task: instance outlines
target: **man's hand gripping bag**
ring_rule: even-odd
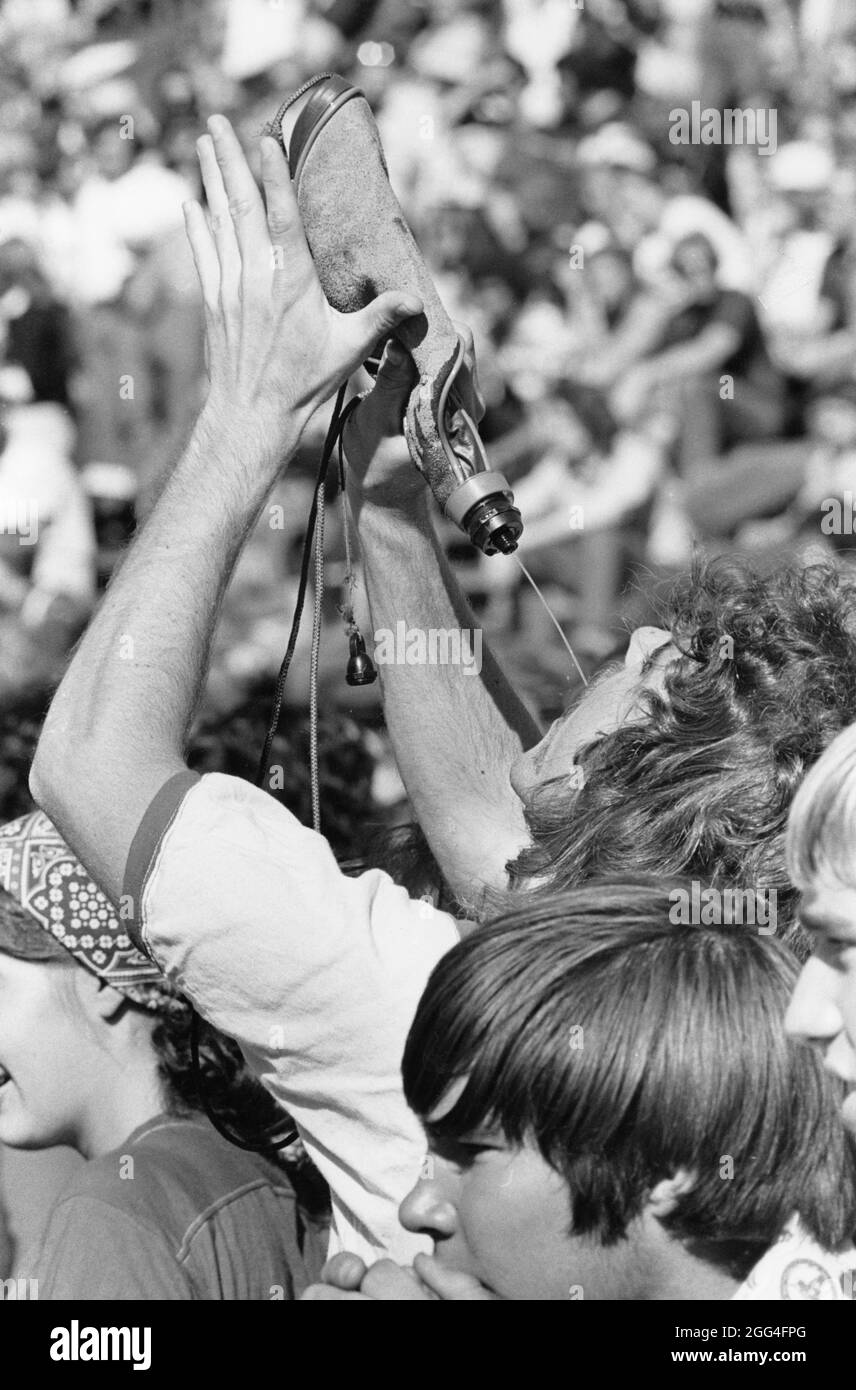
[[[310,80],[283,103],[268,129],[284,146],[308,243],[327,299],[340,312],[354,312],[387,289],[411,290],[420,296],[425,311],[398,328],[395,334],[411,353],[420,374],[404,417],[405,435],[413,461],[424,476],[444,513],[486,554],[513,552],[522,531],[522,521],[505,477],[489,468],[476,424],[455,384],[463,363],[463,345],[442,304],[418,246],[391,187],[377,126],[364,94],[340,75],[324,74]]]

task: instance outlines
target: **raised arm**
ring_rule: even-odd
[[[207,667],[210,642],[222,598],[240,549],[285,461],[291,456],[309,417],[397,323],[422,309],[415,299],[389,292],[355,315],[338,315],[325,301],[300,224],[285,158],[275,140],[262,139],[263,201],[230,124],[217,115],[198,146],[211,223],[197,203],[186,204],[187,228],[202,288],[206,317],[210,390],[188,446],[144,528],[118,572],[61,685],[48,715],[31,772],[31,791],[108,894],[118,900],[129,848],[146,807],[170,775],[183,769],[185,740]]]
[[[349,494],[361,544],[373,632],[406,630],[423,632],[462,630],[470,653],[480,653],[480,667],[437,663],[379,663],[386,720],[397,762],[418,821],[450,886],[464,906],[477,913],[486,889],[506,886],[505,863],[517,854],[526,838],[522,807],[508,780],[514,757],[540,739],[540,732],[486,645],[474,615],[443,552],[430,515],[428,493],[398,434],[412,379],[412,365],[401,349],[389,347],[375,387],[349,424],[344,441],[352,469]]]

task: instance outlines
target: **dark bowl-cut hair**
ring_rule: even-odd
[[[627,874],[689,875],[721,889],[741,883],[777,895],[778,931],[802,960],[810,953],[810,943],[796,920],[797,895],[786,868],[785,838],[789,808],[804,775],[840,731],[856,719],[856,577],[839,565],[789,566],[763,577],[741,562],[718,560],[699,563],[674,586],[662,618],[679,653],[665,669],[664,691],[642,691],[639,716],[579,749],[574,759],[583,776],[553,778],[531,791],[524,808],[531,842],[508,867],[512,885],[524,885],[535,894],[556,892],[596,878]]]
[[[833,1250],[850,1240],[856,1225],[856,1164],[839,1112],[844,1087],[824,1070],[818,1050],[786,1037],[783,1015],[798,972],[793,956],[781,942],[735,926],[674,926],[669,919],[670,892],[661,882],[616,879],[524,904],[456,945],[435,967],[420,1001],[403,1056],[403,1080],[408,1103],[437,1141],[460,1139],[485,1126],[498,1129],[513,1146],[529,1141],[569,1184],[569,1229],[607,1246],[622,1239],[656,1183],[683,1169],[694,1175],[694,1184],[661,1223],[675,1238],[692,1243],[696,1253],[742,1278],[796,1212],[820,1245]],[[430,1118],[454,1081],[467,1080],[457,1103],[437,1121]]]

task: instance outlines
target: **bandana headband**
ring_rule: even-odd
[[[42,811],[38,811],[0,826],[0,886],[20,904],[34,922],[57,941],[83,966],[137,1004],[154,1011],[175,1007],[179,999],[157,967],[135,947],[112,905]]]

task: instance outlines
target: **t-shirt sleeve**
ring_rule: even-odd
[[[124,1212],[94,1197],[80,1195],[59,1202],[53,1213],[37,1250],[23,1256],[16,1276],[19,1280],[36,1281],[39,1300],[193,1300],[194,1290],[163,1236]]]
[[[163,787],[141,826],[129,856],[125,895],[138,906],[135,927],[140,943],[209,1021],[239,1042],[249,1063],[297,1122],[308,1151],[331,1185],[334,1201],[334,1248],[345,1245],[361,1254],[386,1250],[405,1260],[424,1245],[399,1230],[396,1207],[418,1174],[425,1145],[419,1125],[404,1103],[399,1074],[403,1047],[422,989],[433,966],[459,937],[453,918],[410,896],[378,869],[351,879],[342,874],[326,839],[306,827],[270,796],[242,780],[215,773],[194,780],[181,773]]]

